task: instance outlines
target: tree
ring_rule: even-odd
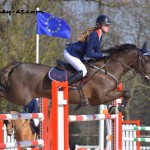
[[[0,6],[4,12],[5,13],[0,13],[0,66],[2,67],[6,66],[9,63],[14,61],[23,62],[35,62],[36,58],[36,10],[37,6],[41,6],[40,10],[43,10],[49,13],[49,9],[51,9],[51,12],[56,12],[55,8],[58,3],[56,2],[52,4],[48,0],[40,1],[36,1],[36,4],[31,1],[20,1],[14,0],[8,5],[11,5],[11,10],[4,10],[8,7],[6,7],[7,2],[11,2],[10,1],[6,1],[0,5]],[[62,39],[40,35],[40,63],[45,64],[50,66],[55,65],[55,60],[61,58],[62,58],[63,53],[62,52],[64,49],[64,43],[68,40]],[[5,105],[5,107],[7,103],[3,102],[2,107]],[[10,14],[6,13],[8,12],[12,12]]]

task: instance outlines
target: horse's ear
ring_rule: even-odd
[[[147,43],[145,42],[141,50],[142,55],[143,54],[148,53]]]

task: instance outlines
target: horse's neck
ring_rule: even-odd
[[[111,59],[103,61],[105,60],[101,60],[101,61],[95,63],[95,67],[96,66],[99,68],[103,69],[104,72],[107,72],[114,76],[115,78],[119,80],[120,78],[130,70],[131,70],[131,66],[134,65],[135,65],[136,61],[136,59],[132,59],[135,57],[131,56],[133,57],[124,57],[116,58],[118,57]]]
[[[122,54],[123,55],[119,57],[119,56],[116,58],[113,59],[116,60],[117,64],[116,62],[116,66],[118,63],[120,67],[120,63],[122,68],[123,66],[126,70],[128,68],[130,70],[129,68],[130,68],[136,65],[136,64],[138,57],[138,53],[135,49],[135,51],[132,51],[127,54],[128,53]],[[125,67],[126,66],[127,66],[129,67]]]

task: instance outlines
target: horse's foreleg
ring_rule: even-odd
[[[115,106],[110,107],[109,112],[110,113],[112,113],[123,112],[131,96],[129,91],[128,91],[122,90],[124,91],[120,91],[120,93],[121,95],[117,98],[122,97],[122,99],[123,99],[121,103],[118,107],[117,110]]]
[[[119,111],[123,111],[124,110],[127,103],[130,97],[131,97],[129,92],[124,90],[121,91],[116,89],[117,90],[109,91],[104,91],[98,92],[100,91],[93,91],[92,96],[90,103],[92,105],[98,105],[108,103],[121,97],[123,98],[123,101],[120,107],[119,106]],[[113,111],[114,113],[114,108]]]
[[[131,96],[129,91],[125,91],[125,93],[123,97],[122,103],[121,104],[118,108],[119,113],[120,112],[123,112]]]

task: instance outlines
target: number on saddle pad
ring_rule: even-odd
[[[53,67],[49,70],[48,75],[49,79],[52,80],[61,81],[59,82],[67,81],[68,80],[69,72],[66,70],[62,70],[56,67]]]

